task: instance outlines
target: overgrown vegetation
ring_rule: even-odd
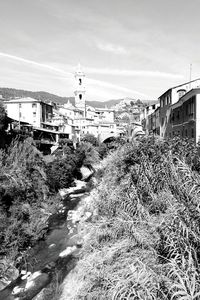
[[[57,213],[62,201],[58,191],[63,188],[67,188],[73,185],[76,178],[81,179],[81,175],[80,168],[84,165],[90,168],[94,162],[98,162],[99,157],[97,152],[91,144],[85,143],[80,144],[76,150],[70,141],[62,141],[58,152],[48,160],[38,151],[32,138],[19,137],[3,150],[0,150],[0,259],[4,261],[3,265],[14,262],[14,266],[20,266],[23,262],[26,249],[32,246],[40,239],[45,237],[48,229],[49,215]],[[0,280],[4,275],[4,267],[0,266]]]
[[[50,193],[45,172],[45,166],[42,155],[35,147],[32,139],[28,138],[24,142],[17,140],[12,143],[7,152],[3,151],[0,152],[0,211],[1,227],[0,234],[0,254],[8,256],[15,260],[22,250],[35,243],[35,241],[42,237],[46,231],[47,223],[46,223],[49,213],[55,212],[57,201],[59,201],[58,197]]]
[[[199,209],[200,183],[200,170],[199,147],[186,140],[175,139],[170,141],[164,141],[153,138],[144,138],[134,144],[126,144],[106,158],[103,174],[90,205],[91,211],[96,212],[91,222],[87,224],[87,232],[85,236],[82,257],[77,266],[77,276],[71,299],[178,299],[184,300],[200,299],[199,287],[200,283],[200,213]]]

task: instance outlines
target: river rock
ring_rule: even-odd
[[[87,221],[91,220],[92,216],[92,213],[90,212],[85,212],[83,219],[83,221],[87,222]]]
[[[8,284],[9,286],[10,281],[6,280],[5,278],[1,278],[0,281],[0,291],[4,289]]]
[[[57,245],[53,243],[54,244],[50,244],[48,248],[51,249],[55,247]]]
[[[77,247],[75,246],[71,246],[73,247],[69,247],[63,251],[59,254],[59,257],[65,257],[71,254],[76,250],[77,250]]]
[[[80,169],[82,176],[82,180],[86,180],[87,179],[93,174],[93,170],[91,170],[86,167],[82,166]]]

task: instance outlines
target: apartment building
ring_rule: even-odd
[[[167,138],[171,138],[175,136],[179,136],[183,138],[189,138],[193,139],[197,143],[200,138],[200,88],[196,88],[189,91],[185,94],[174,104],[170,106],[168,114],[169,114],[168,123],[166,124],[165,137]]]
[[[53,104],[46,103],[42,101],[38,100],[28,97],[24,98],[17,98],[5,101],[4,102],[4,103],[6,107],[8,117],[19,122],[27,123],[34,126],[35,127],[40,127],[45,128],[45,125],[48,125],[50,120],[51,120],[53,113]]]
[[[159,107],[160,109],[160,105],[159,103],[155,103],[144,108],[141,112],[140,118],[141,120],[142,127],[145,133],[148,134],[158,134],[159,131],[160,133],[160,118],[159,116],[160,112]]]
[[[200,79],[198,79],[170,88],[159,97],[160,107],[160,133],[161,137],[166,137],[166,133],[167,127],[169,123],[170,111],[171,111],[170,107],[179,101],[180,98],[191,90],[200,87]]]

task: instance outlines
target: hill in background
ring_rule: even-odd
[[[35,92],[31,91],[17,89],[11,88],[0,88],[0,94],[4,99],[8,99],[16,97],[29,97],[47,102],[51,101],[56,103],[63,104],[68,102],[68,99],[74,106],[75,102],[75,98],[73,97],[63,97],[57,96],[57,95],[42,91]],[[103,101],[105,102],[97,101],[86,101],[87,104],[93,106],[93,107],[104,108],[105,106],[109,108],[115,105],[120,103],[123,99],[112,99],[114,100]],[[153,104],[158,101],[152,100],[142,100],[145,104],[149,105]],[[135,101],[137,100],[135,99],[131,99]]]

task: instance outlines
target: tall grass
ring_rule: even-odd
[[[99,183],[96,191],[96,195],[91,204],[91,209],[99,212],[87,226],[88,232],[86,236],[82,253],[82,258],[77,265],[77,282],[81,282],[80,287],[71,299],[170,299],[179,299],[183,300],[200,299],[199,287],[200,281],[199,273],[200,253],[200,176],[198,172],[199,161],[197,148],[187,142],[174,141],[174,145],[169,143],[150,139],[146,139],[134,145],[127,144],[122,148],[109,156],[106,160],[102,178]]]

